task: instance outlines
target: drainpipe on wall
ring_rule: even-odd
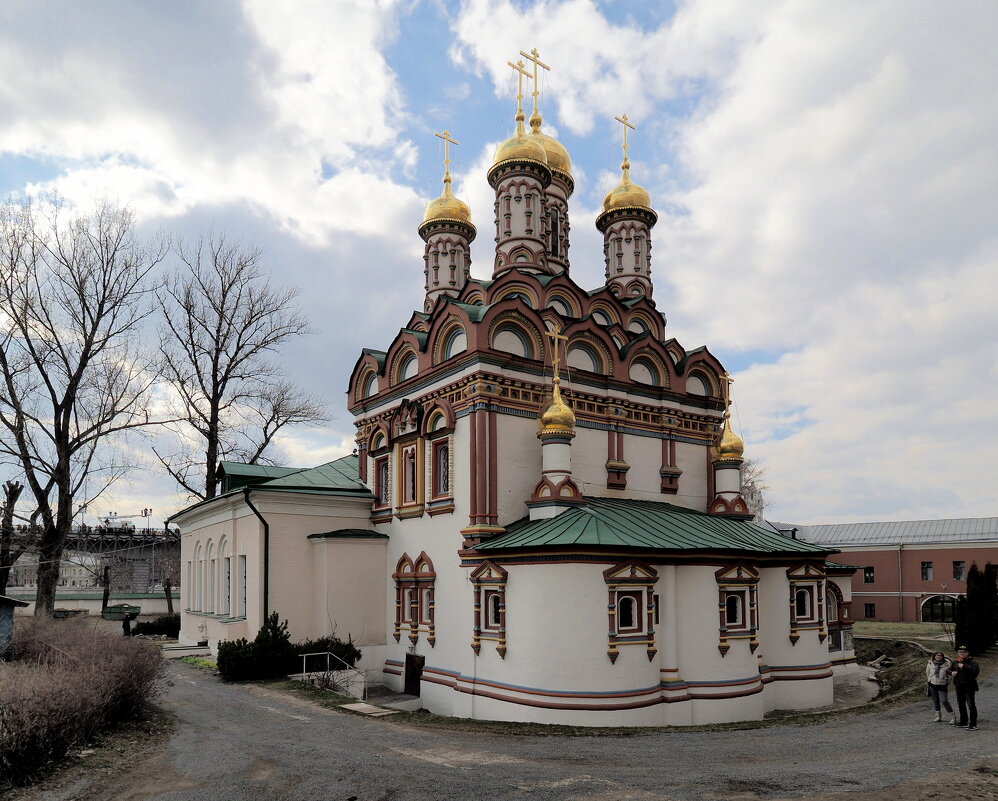
[[[903,608],[903,601],[902,586],[903,582],[902,577],[902,556],[901,552],[903,548],[903,544],[898,542],[898,590],[899,612],[899,622],[903,622],[904,613]]]
[[[244,499],[247,505],[259,520],[263,527],[264,542],[263,545],[263,622],[265,622],[269,614],[269,549],[270,529],[269,524],[252,502],[250,498],[250,487],[243,487]]]

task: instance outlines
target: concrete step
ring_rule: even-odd
[[[368,702],[389,709],[401,711],[415,711],[424,707],[420,697],[394,691],[382,685],[374,685],[368,688]]]

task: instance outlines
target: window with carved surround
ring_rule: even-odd
[[[407,633],[410,643],[416,645],[421,634],[425,634],[429,645],[435,647],[435,574],[432,562],[424,551],[414,562],[407,554],[403,554],[398,563],[393,578],[395,582],[396,604],[393,637],[399,643],[403,632]]]
[[[422,515],[424,507],[424,491],[423,439],[412,439],[407,442],[398,444],[396,448],[397,458],[397,466],[395,470],[395,513],[398,518],[416,517]]]
[[[480,653],[482,642],[495,642],[498,655],[504,659],[507,650],[506,627],[506,588],[508,577],[507,571],[499,565],[490,561],[485,561],[472,572],[470,577],[474,593],[474,626],[471,646],[476,654]]]
[[[788,569],[790,626],[789,639],[794,646],[801,637],[800,630],[817,629],[819,642],[824,642],[827,636],[825,612],[825,598],[826,590],[824,564],[806,562],[792,567]]]
[[[653,659],[657,651],[655,640],[655,620],[656,612],[654,587],[658,579],[657,571],[648,565],[632,560],[611,567],[603,572],[608,592],[608,645],[607,654],[613,664],[617,661],[622,646],[645,646],[649,662]]]
[[[730,650],[732,641],[746,640],[752,653],[758,648],[758,594],[759,572],[757,568],[747,563],[735,563],[715,571],[715,577],[718,587],[718,602],[719,636],[718,649],[723,657]]]

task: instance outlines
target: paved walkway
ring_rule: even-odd
[[[931,722],[927,703],[805,727],[791,726],[727,732],[681,731],[620,737],[525,737],[430,730],[325,710],[271,691],[225,684],[210,674],[174,662],[168,669],[173,683],[163,702],[180,720],[178,729],[162,753],[140,759],[124,773],[43,797],[52,801],[70,798],[181,801],[353,800],[358,801],[421,799],[590,799],[724,799],[830,797],[827,793],[878,791],[932,775],[940,776],[941,797],[951,794],[949,771],[960,772],[973,782],[974,792],[955,791],[960,798],[998,796],[998,773],[967,772],[987,762],[998,769],[998,688],[994,679],[984,681],[980,698],[982,729],[975,733]],[[900,788],[891,794],[911,798],[916,796]]]

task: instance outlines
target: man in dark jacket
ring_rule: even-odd
[[[965,727],[969,730],[977,730],[977,712],[975,696],[978,689],[977,678],[979,674],[979,666],[970,656],[966,646],[962,646],[958,649],[956,659],[953,663],[951,672],[953,679],[959,711],[959,721],[953,724],[959,727]]]

